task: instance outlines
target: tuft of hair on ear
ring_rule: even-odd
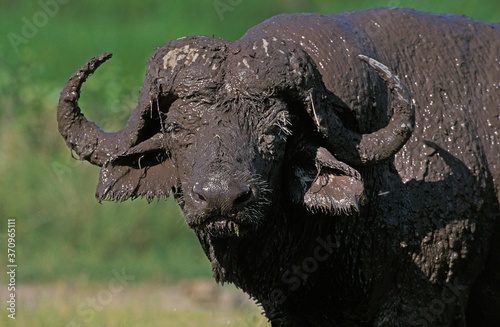
[[[364,191],[363,181],[359,172],[345,163],[335,158],[326,148],[309,144],[306,156],[302,153],[301,163],[293,168],[294,177],[291,185],[294,190],[292,191],[294,202],[302,202],[305,206],[307,210],[313,213],[318,213],[335,216],[342,215],[351,215],[359,213]]]
[[[121,202],[126,200],[145,197],[148,202],[152,202],[155,199],[163,199],[168,197],[171,191],[177,187],[178,183],[176,176],[176,168],[167,156],[158,152],[142,153],[137,153],[130,150],[123,155],[107,162],[101,169],[98,186],[97,185],[96,196],[99,202],[108,200]]]
[[[328,168],[323,168],[323,170],[314,181],[311,186],[304,195],[304,202],[308,210],[314,213],[321,213],[327,215],[352,215],[359,212],[359,204],[361,200],[363,189],[361,181],[352,178],[348,176],[341,176],[334,172],[328,170]]]

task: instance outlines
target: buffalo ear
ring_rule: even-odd
[[[308,211],[315,213],[323,213],[329,215],[351,214],[354,212],[359,212],[360,202],[362,201],[364,188],[362,180],[358,171],[344,163],[336,159],[326,148],[320,147],[314,147],[314,151],[307,151],[309,155],[303,156],[302,161],[307,158],[313,162],[313,168],[310,164],[302,166],[302,165],[294,167],[295,181],[295,185],[300,187],[301,190],[299,198],[295,197],[295,199],[303,202]],[[298,191],[296,187],[294,191]]]
[[[176,170],[164,147],[157,146],[158,140],[154,140],[156,136],[132,148],[104,164],[101,169],[98,186],[96,192],[96,198],[100,201],[107,200],[124,201],[128,199],[134,199],[138,197],[146,197],[149,203],[155,198],[165,198],[169,196],[171,190],[175,190],[178,184]]]

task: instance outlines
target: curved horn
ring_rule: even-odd
[[[65,140],[68,146],[77,154],[79,158],[84,159],[95,165],[102,166],[111,158],[128,148],[134,142],[131,135],[127,136],[127,131],[133,128],[138,128],[133,124],[129,123],[125,129],[121,131],[113,133],[108,133],[104,131],[95,124],[87,119],[81,112],[78,102],[82,85],[93,72],[103,63],[112,57],[112,53],[105,53],[99,56],[94,57],[78,69],[69,79],[60,95],[58,106],[57,116],[59,132]]]
[[[359,145],[359,152],[361,160],[366,163],[376,163],[387,159],[399,151],[409,139],[413,131],[415,124],[415,105],[410,93],[405,84],[401,82],[397,76],[390,71],[388,67],[373,59],[360,54],[359,58],[373,67],[381,78],[387,83],[392,95],[391,106],[393,114],[389,123],[386,127],[369,134],[364,134]]]
[[[81,112],[78,102],[82,85],[97,68],[111,57],[112,53],[105,53],[90,60],[71,76],[60,95],[57,115],[59,131],[70,148],[81,158],[101,167],[114,158],[139,151],[151,151],[156,147],[164,147],[160,137],[156,135],[162,128],[160,115],[165,114],[174,93],[175,78],[182,80],[183,76],[180,72],[184,66],[176,63],[183,62],[180,58],[192,51],[192,61],[187,63],[189,67],[198,57],[197,51],[205,50],[207,54],[211,49],[218,50],[223,49],[227,42],[207,37],[189,37],[172,41],[164,46],[157,49],[149,59],[145,78],[140,90],[138,104],[136,108],[131,114],[124,129],[113,133],[105,132],[94,123],[88,120]],[[215,60],[225,60],[217,57],[215,51],[212,57],[206,57],[205,66],[210,67],[215,67]],[[173,63],[166,62],[169,57]],[[218,73],[210,68],[210,72]]]
[[[326,138],[332,147],[332,151],[342,160],[351,164],[363,166],[371,165],[379,163],[387,159],[399,151],[407,141],[411,135],[414,127],[415,119],[415,110],[413,101],[407,88],[386,66],[375,60],[362,55],[358,55],[360,59],[368,64],[375,69],[378,74],[387,84],[391,92],[392,96],[391,106],[393,114],[387,126],[379,130],[369,134],[363,134],[357,133],[344,127],[340,119],[335,115],[322,115],[319,119],[314,107],[314,101],[312,101],[312,113],[319,130]]]

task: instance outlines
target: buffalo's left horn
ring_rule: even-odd
[[[108,160],[126,150],[134,142],[131,138],[132,133],[128,133],[130,129],[137,128],[129,123],[125,129],[114,133],[108,133],[104,131],[95,124],[87,119],[81,112],[78,102],[80,95],[81,87],[88,77],[95,72],[98,67],[113,55],[110,53],[105,53],[91,59],[76,72],[69,79],[60,95],[57,112],[58,126],[59,131],[65,140],[67,144],[80,158],[88,161],[95,165],[102,166]]]
[[[387,126],[372,133],[365,134],[361,134],[345,128],[339,118],[335,115],[324,115],[318,125],[319,129],[329,142],[332,150],[340,159],[353,165],[365,166],[379,163],[386,160],[399,151],[408,140],[413,132],[415,121],[415,107],[407,87],[400,81],[398,77],[391,72],[388,67],[373,59],[359,54],[360,59],[368,64],[375,69],[378,74],[386,83],[392,95],[390,106],[393,113],[391,118]]]
[[[390,122],[386,127],[372,133],[363,135],[360,143],[358,152],[362,162],[367,163],[373,162],[375,163],[389,158],[401,149],[410,137],[413,131],[415,123],[415,105],[405,84],[401,82],[397,76],[391,72],[389,68],[377,61],[363,55],[359,55],[360,59],[367,63],[375,69],[380,77],[385,81],[392,95],[392,99],[390,105],[393,113]]]

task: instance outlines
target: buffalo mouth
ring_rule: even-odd
[[[240,224],[231,219],[227,217],[214,217],[209,219],[194,228],[197,233],[202,233],[207,234],[215,238],[229,238],[240,237],[244,230]]]

